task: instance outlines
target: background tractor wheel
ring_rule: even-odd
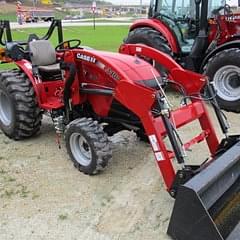
[[[111,159],[112,155],[109,142],[107,138],[107,134],[103,130],[102,126],[100,126],[97,122],[90,119],[84,118],[73,120],[66,128],[65,133],[66,147],[69,154],[73,162],[75,167],[80,171],[86,174],[91,175],[96,174],[107,166],[109,160]]]
[[[240,112],[240,49],[236,48],[224,50],[218,53],[210,59],[207,64],[204,68],[204,73],[208,76],[210,81],[212,81],[217,92],[217,100],[221,108],[228,111],[236,112]]]
[[[172,57],[173,55],[172,51],[166,39],[162,34],[155,30],[151,28],[147,27],[142,27],[144,28],[137,28],[129,32],[128,36],[124,41],[124,43],[129,44],[144,44],[158,50],[167,54]],[[161,66],[161,65],[156,63],[155,67],[159,72],[163,72],[164,70]]]
[[[0,127],[3,132],[9,137],[15,140],[18,140],[30,137],[38,133],[40,130],[42,115],[37,103],[35,95],[34,90],[31,83],[24,73],[20,71],[16,70],[6,71],[0,73]]]

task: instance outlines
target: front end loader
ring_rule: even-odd
[[[144,45],[122,45],[119,53],[114,53],[82,48],[78,39],[60,42],[54,51],[49,40],[31,36],[27,42],[8,41],[3,43],[6,55],[19,68],[0,72],[0,129],[9,137],[15,140],[19,140],[31,137],[40,132],[42,113],[52,118],[58,141],[60,136],[64,136],[68,153],[76,168],[85,174],[92,175],[104,169],[111,158],[111,152],[108,137],[122,130],[130,130],[148,138],[168,192],[176,201],[167,233],[175,240],[239,240],[240,200],[240,135],[230,136],[228,132],[228,125],[216,101],[213,87],[205,76],[185,70],[170,57],[166,54]],[[209,150],[209,157],[197,165],[186,164],[186,151],[199,142],[205,142]],[[225,136],[222,140],[218,139],[200,91],[206,86],[209,93],[208,101],[211,102],[222,130]],[[201,127],[201,132],[184,144],[177,129],[197,120]],[[182,105],[176,109],[172,109],[163,87],[166,81],[182,94]],[[144,60],[151,58],[169,71],[169,76],[161,76],[151,64]],[[61,24],[52,22],[58,27],[59,40],[62,38]],[[165,143],[166,136],[171,145]],[[47,36],[51,35],[53,28]]]
[[[124,45],[119,49],[122,53],[149,58],[150,57],[162,65],[168,70],[171,77],[169,81],[179,87],[185,96],[184,99],[189,98],[192,102],[174,111],[169,111],[169,106],[164,93],[160,94],[155,92],[155,100],[158,104],[158,113],[151,116],[148,110],[148,117],[144,114],[142,121],[146,123],[145,129],[154,152],[155,157],[164,179],[170,195],[176,199],[167,233],[174,239],[179,240],[202,240],[206,239],[217,240],[235,240],[239,239],[240,233],[240,152],[240,139],[239,135],[233,136],[228,136],[228,125],[218,106],[212,86],[208,84],[207,78],[182,69],[181,67],[165,54],[143,45]],[[198,166],[194,165],[185,165],[186,151],[193,145],[199,143],[206,140],[210,154],[210,158]],[[200,94],[201,90],[206,85],[210,94],[210,100],[217,116],[221,128],[226,137],[219,142]],[[196,120],[198,120],[202,129],[201,133],[186,143],[182,143],[179,139],[177,129]],[[163,140],[163,136],[168,136],[172,149],[167,150]],[[176,158],[180,168],[175,172],[172,163],[173,158]],[[141,109],[144,113],[150,108],[151,104],[144,110],[142,104]]]

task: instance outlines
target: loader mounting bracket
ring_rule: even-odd
[[[223,139],[222,140],[219,145],[218,150],[216,152],[216,156],[218,156],[222,154],[232,147],[235,144],[240,140],[240,135],[230,135]]]
[[[178,189],[181,185],[183,185],[189,180],[202,170],[204,167],[204,162],[201,166],[195,165],[186,165],[184,169],[180,170],[177,171],[175,178],[169,192],[172,197],[175,198],[176,198]],[[215,157],[219,156],[225,152],[229,149],[240,140],[240,135],[232,135],[223,139],[219,145],[218,149],[216,152]],[[205,161],[206,163],[206,165],[208,165],[207,161]]]
[[[177,171],[176,175],[171,188],[170,189],[169,194],[170,192],[171,197],[176,198],[178,189],[180,186],[184,184],[193,177],[197,173],[200,168],[200,166],[198,165],[186,165],[184,169],[180,170]]]

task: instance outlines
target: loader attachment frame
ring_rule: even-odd
[[[188,71],[184,69],[179,65],[169,56],[152,48],[139,44],[138,45],[132,44],[121,45],[119,52],[137,56],[142,56],[152,59],[164,67],[175,83],[183,87],[185,92],[186,96],[193,96],[191,103],[176,110],[170,112],[168,119],[175,125],[176,129],[192,122],[198,120],[202,129],[201,133],[183,145],[184,150],[188,150],[193,145],[206,140],[211,156],[214,156],[219,146],[219,141],[208,113],[204,102],[201,98],[200,93],[201,89],[207,84],[207,78],[199,74]],[[152,105],[148,105],[143,111],[143,113],[147,112],[148,120],[146,123],[147,116],[141,116],[143,124],[151,143],[156,156],[162,155],[162,160],[156,157],[157,163],[163,176],[168,191],[174,196],[177,192],[176,185],[174,182],[177,176],[173,168],[172,163],[173,158],[176,158],[181,165],[182,161],[176,153],[176,151],[171,150],[167,150],[163,141],[163,136],[171,134],[167,129],[163,119],[163,114],[161,114],[157,117],[152,114]],[[154,97],[152,104],[157,99],[155,90],[152,94]],[[194,175],[195,169],[190,171],[192,176]],[[159,146],[155,147],[155,141]],[[190,167],[186,171],[186,175],[189,171]],[[184,184],[183,180],[178,184]],[[136,108],[132,110],[136,113]],[[129,100],[128,102],[133,102],[133,100]],[[141,109],[143,109],[143,105],[141,105]],[[130,92],[127,94],[131,95]],[[174,184],[174,189],[172,188]]]
[[[140,117],[150,141],[157,162],[169,192],[176,200],[168,229],[168,233],[173,239],[180,240],[235,240],[239,239],[240,233],[240,136],[228,136],[228,126],[216,102],[213,87],[209,85],[206,77],[184,70],[169,56],[152,48],[141,45],[121,45],[119,51],[126,54],[143,57],[147,59],[151,59],[160,64],[167,70],[168,76],[175,84],[181,87],[191,102],[173,111],[168,108],[165,96],[158,91],[149,93],[154,100],[146,104],[147,101],[142,101],[140,109],[135,106],[136,102],[131,97],[132,93],[137,87],[130,86],[125,86],[120,90],[128,96],[128,107]],[[208,146],[210,154],[209,159],[198,166],[190,166],[185,164],[183,151],[187,149],[194,144],[204,141],[205,140]],[[218,139],[210,119],[204,102],[201,97],[200,93],[204,87],[207,87],[210,93],[211,101],[221,128],[226,137],[220,141]],[[181,127],[195,120],[199,121],[202,132],[186,143],[180,144],[176,135],[176,130]],[[162,138],[167,135],[173,148],[168,150]],[[176,171],[172,163],[172,158],[176,158],[179,165],[180,169]],[[136,92],[145,99],[147,99],[145,89],[140,89]],[[153,113],[152,108],[158,104],[159,110],[159,114]],[[121,82],[118,87],[122,86]]]

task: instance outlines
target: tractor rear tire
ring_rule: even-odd
[[[230,48],[232,49],[227,49],[220,52],[215,55],[211,58],[210,58],[208,62],[204,68],[204,74],[209,77],[209,81],[213,82],[215,88],[217,93],[216,97],[219,104],[220,108],[225,109],[223,110],[239,113],[240,111],[240,49],[236,48]]]
[[[0,128],[4,133],[7,136],[12,139],[17,140],[28,138],[39,133],[41,125],[42,114],[38,106],[35,94],[33,87],[31,83],[25,74],[18,70],[13,70],[7,71],[0,72]]]
[[[165,37],[159,32],[149,27],[144,27],[140,28],[137,28],[129,32],[128,36],[124,41],[125,44],[143,44],[158,50],[172,57],[173,55],[173,53]],[[163,72],[161,65],[156,63],[156,68],[160,73]]]
[[[108,162],[112,157],[112,153],[109,141],[108,142],[107,134],[103,130],[103,126],[99,125],[97,121],[94,121],[90,118],[81,118],[73,121],[69,123],[65,130],[65,138],[67,151],[76,168],[80,171],[86,174],[90,175],[94,175],[101,171],[107,166]]]
[[[151,47],[161,51],[171,56],[173,55],[170,47],[167,40],[166,39],[161,33],[149,27],[144,27],[142,28],[137,28],[129,32],[128,36],[124,41],[124,43],[129,44],[135,44],[139,43],[144,44]]]

